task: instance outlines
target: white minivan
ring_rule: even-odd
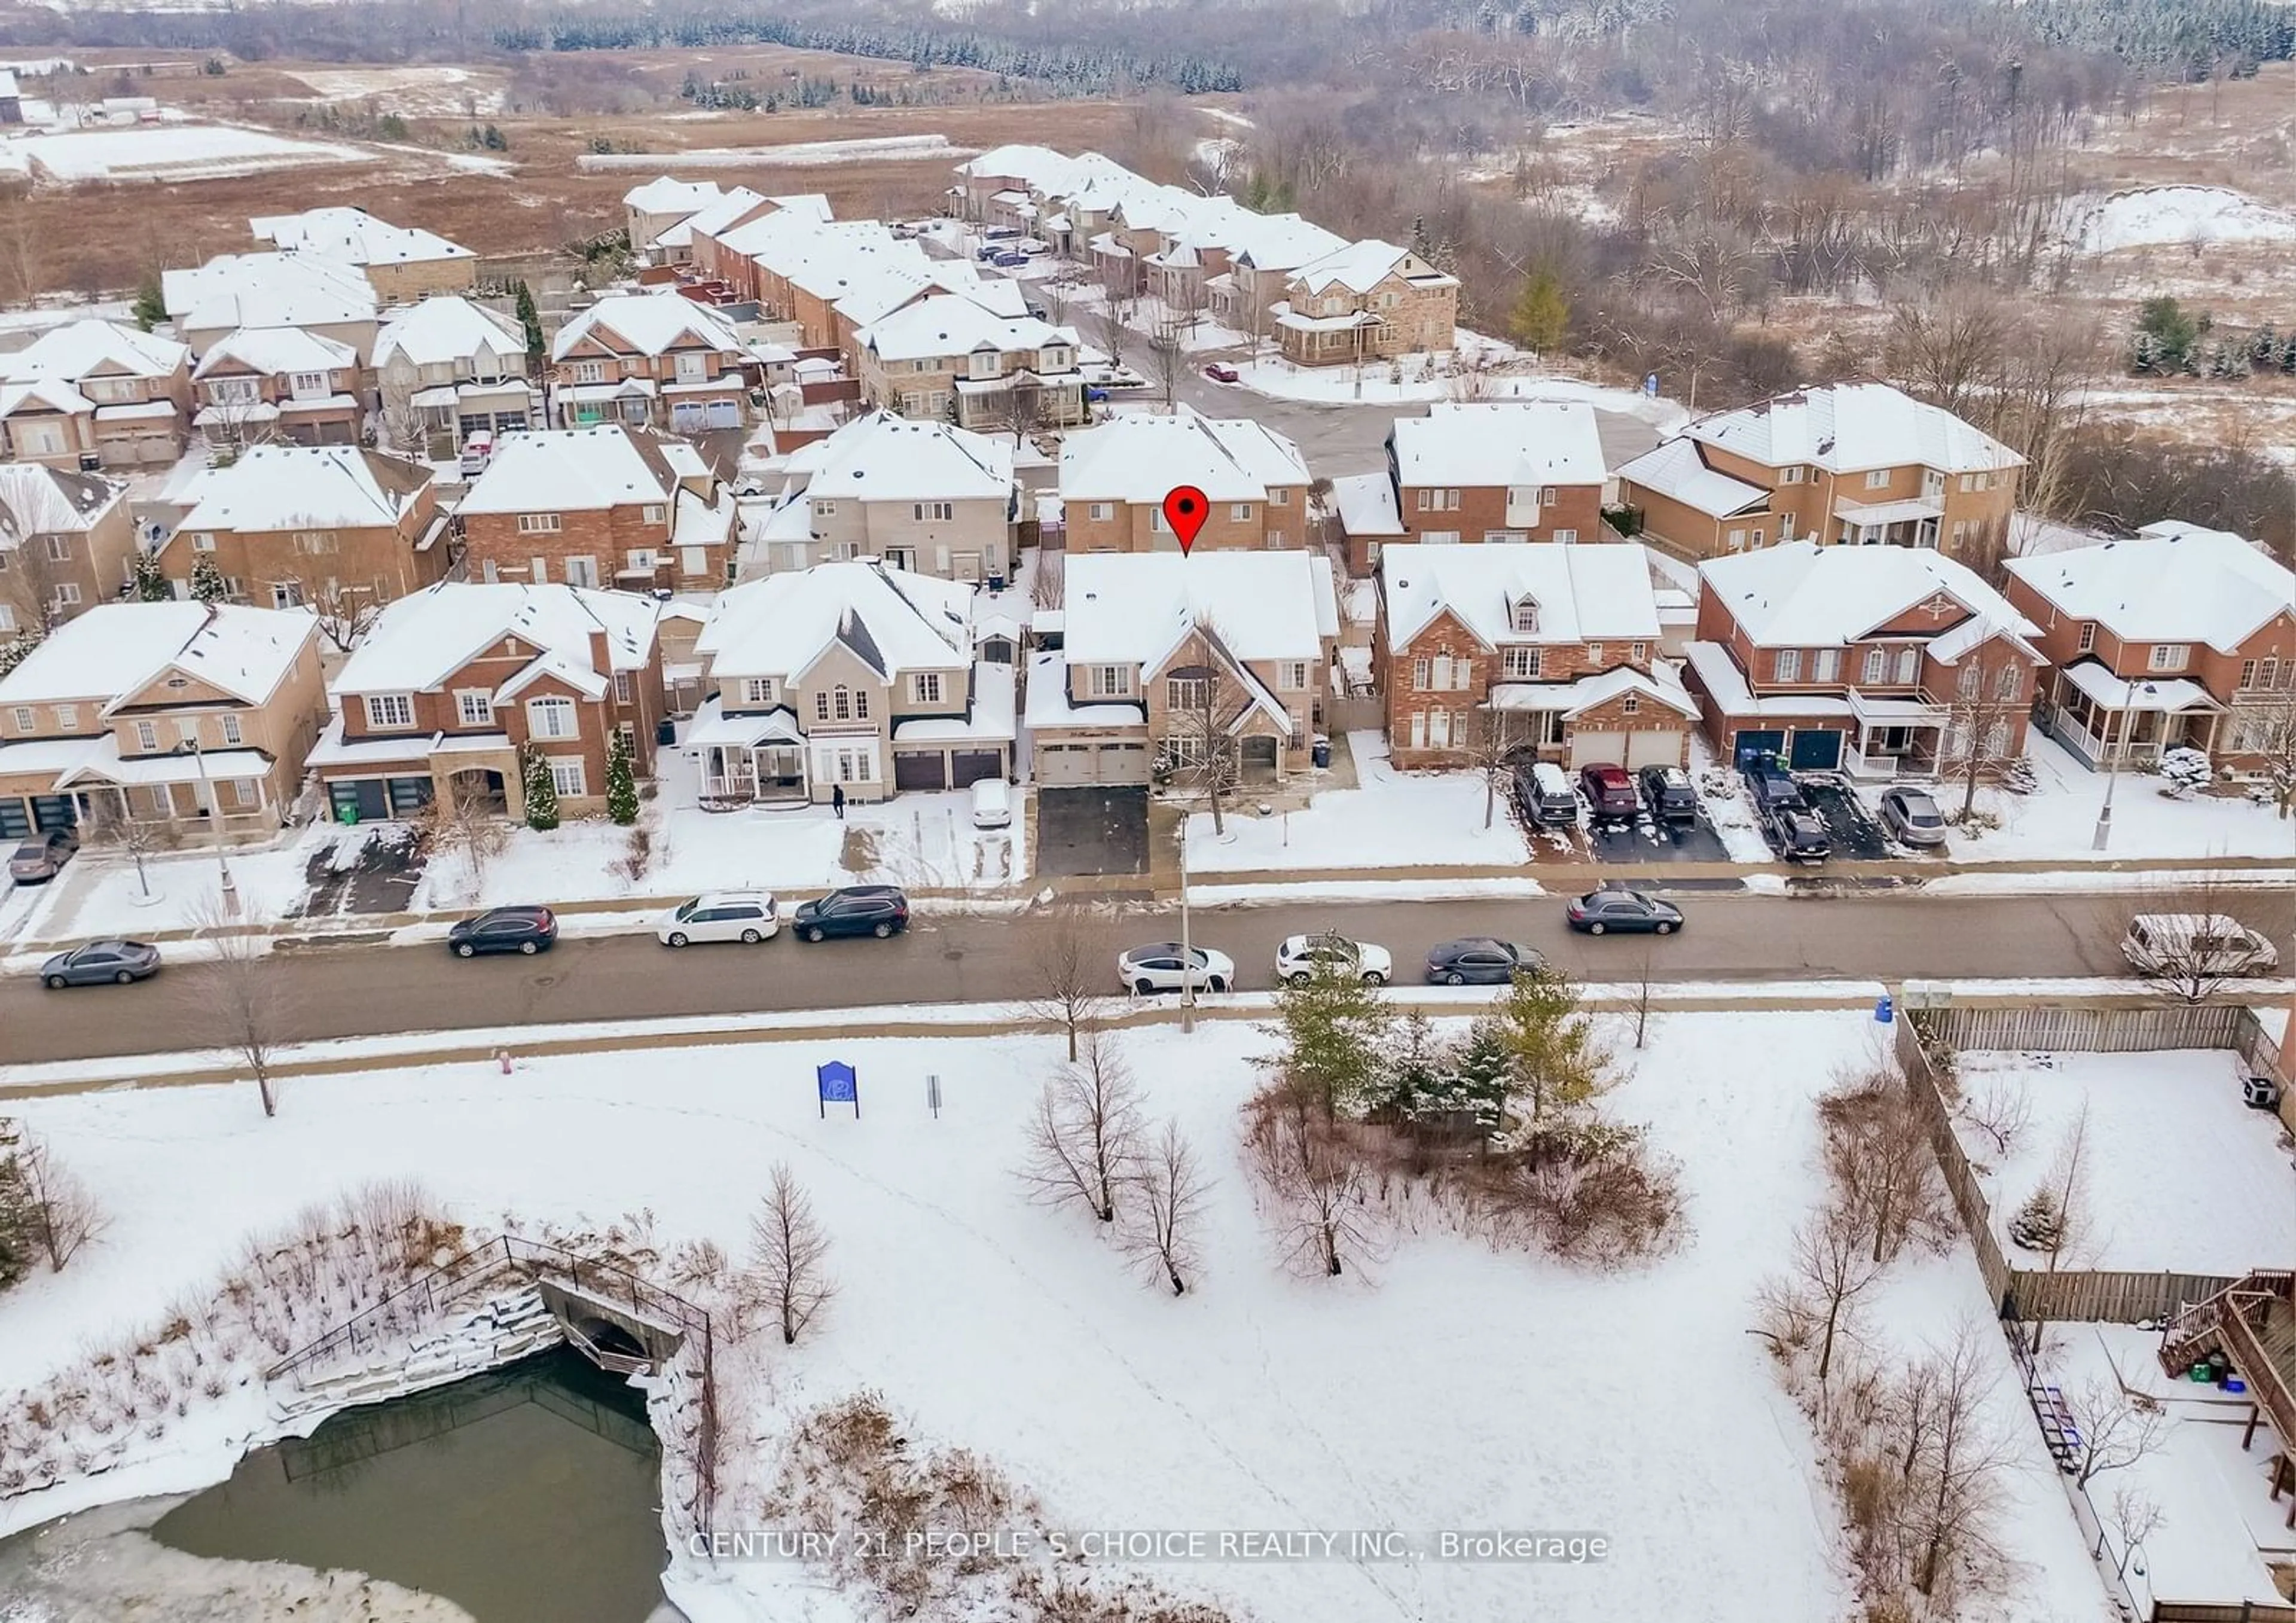
[[[2231,977],[2267,973],[2277,965],[2276,949],[2261,934],[2226,915],[2177,914],[2140,914],[2131,919],[2121,946],[2124,955],[2139,975]]]
[[[972,821],[975,828],[986,830],[1009,827],[1013,816],[1013,798],[1010,785],[1002,778],[989,777],[978,780],[972,785]]]
[[[765,891],[724,891],[703,894],[666,913],[658,922],[657,939],[672,947],[683,947],[690,944],[731,942],[754,945],[776,936],[779,927],[775,898]]]

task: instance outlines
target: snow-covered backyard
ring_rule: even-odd
[[[1145,1568],[1166,1588],[1275,1619],[1423,1617],[1469,1622],[1660,1612],[1691,1594],[1707,1623],[1839,1617],[1849,1607],[1833,1507],[1816,1475],[1808,1435],[1748,1327],[1752,1293],[1817,1193],[1816,1098],[1836,1067],[1870,1054],[1875,1028],[1863,1013],[1664,1015],[1612,1103],[1680,1162],[1691,1233],[1680,1252],[1644,1269],[1602,1275],[1486,1249],[1422,1210],[1370,1278],[1307,1282],[1277,1267],[1239,1160],[1237,1112],[1268,1039],[1242,1021],[1125,1037],[1151,1116],[1175,1118],[1211,1174],[1202,1277],[1180,1301],[1139,1284],[1088,1221],[1030,1203],[1014,1174],[1037,1083],[1059,1057],[1051,1038],[911,1039],[592,1053],[525,1062],[508,1078],[479,1064],[332,1076],[291,1084],[273,1122],[244,1088],[190,1087],[29,1099],[20,1109],[111,1211],[111,1231],[61,1275],[43,1275],[0,1302],[0,1389],[20,1386],[215,1277],[247,1234],[365,1179],[417,1177],[465,1220],[596,1223],[649,1208],[660,1246],[706,1235],[738,1250],[770,1163],[790,1163],[830,1231],[838,1299],[799,1346],[749,1355],[760,1389],[733,1503],[747,1506],[792,1414],[868,1387],[881,1390],[909,1438],[972,1449],[1042,1498],[1050,1525],[1101,1529],[1552,1529],[1602,1533],[1611,1553],[1588,1565],[1317,1561]],[[2019,1496],[2005,1537],[2025,1566],[2004,1617],[2023,1623],[2093,1619],[2095,1594],[2062,1501]],[[751,1562],[702,1575],[680,1557],[671,1590],[699,1623],[758,1613],[849,1617],[798,1569]],[[194,1414],[160,1466],[115,1471],[101,1491],[120,1496],[221,1477],[235,1445]],[[865,1116],[818,1118],[810,1067],[834,1055],[857,1068]],[[1923,1264],[1934,1294],[1983,1315],[1982,1287],[1964,1255]],[[925,1106],[925,1077],[939,1075],[947,1102],[937,1120]],[[51,1513],[22,1502],[0,1512],[12,1528]]]
[[[1956,1133],[1978,1171],[2004,1255],[2018,1266],[2045,1267],[2046,1255],[2017,1248],[2007,1229],[2021,1206],[2044,1184],[2062,1188],[2077,1126],[2083,1136],[2073,1208],[2080,1213],[2059,1260],[2060,1266],[2239,1275],[2296,1254],[2296,1176],[2277,1118],[2243,1104],[2239,1057],[2231,1050],[2177,1050],[2118,1053],[1967,1051],[1957,1057],[1963,1111]],[[2005,1152],[1980,1117],[1997,1122],[2021,1120]]]

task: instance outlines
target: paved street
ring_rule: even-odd
[[[787,936],[760,947],[710,947],[672,952],[643,935],[568,940],[545,957],[457,961],[440,946],[295,950],[271,960],[282,1037],[305,1039],[460,1028],[1020,997],[1035,990],[1030,952],[1042,919],[1024,917],[921,919],[906,938],[804,945]],[[1275,946],[1287,933],[1334,928],[1390,947],[1403,977],[1414,980],[1427,947],[1450,936],[1494,933],[1528,943],[1586,980],[1636,979],[1647,949],[1653,978],[1667,980],[2070,976],[2125,973],[2115,946],[2123,906],[2102,897],[1938,899],[1880,897],[1829,900],[1689,897],[1686,931],[1666,940],[1571,938],[1562,925],[1560,900],[1292,906],[1201,912],[1195,939],[1234,956],[1245,988],[1268,987]],[[28,976],[0,982],[0,1064],[168,1051],[221,1040],[201,1005],[201,969],[188,964],[142,985],[50,993]],[[1109,949],[1177,935],[1174,912],[1119,919],[1109,930]]]

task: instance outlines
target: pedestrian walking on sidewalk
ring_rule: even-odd
[[[834,784],[832,788],[832,803],[834,814],[840,821],[844,816],[846,799],[841,784]]]

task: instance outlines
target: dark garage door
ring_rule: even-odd
[[[377,779],[331,783],[328,786],[331,806],[338,822],[348,808],[361,821],[382,820],[389,815],[384,780]]]
[[[900,791],[933,791],[947,788],[945,759],[939,752],[897,752],[894,757],[895,788]]]
[[[1828,770],[1839,768],[1842,734],[1835,730],[1796,731],[1793,736],[1790,764],[1792,770]]]
[[[0,800],[0,840],[12,841],[22,840],[31,830],[26,801],[19,797]]]
[[[1004,768],[1000,752],[994,750],[953,751],[951,760],[955,787],[965,788],[980,780],[1004,776]]]
[[[76,826],[78,820],[78,809],[73,798],[67,795],[34,797],[32,800],[33,819],[36,828],[43,832]]]
[[[1785,741],[1784,732],[1776,730],[1741,730],[1734,735],[1733,763],[1742,767],[1751,758],[1764,755],[1777,755],[1784,751]]]

